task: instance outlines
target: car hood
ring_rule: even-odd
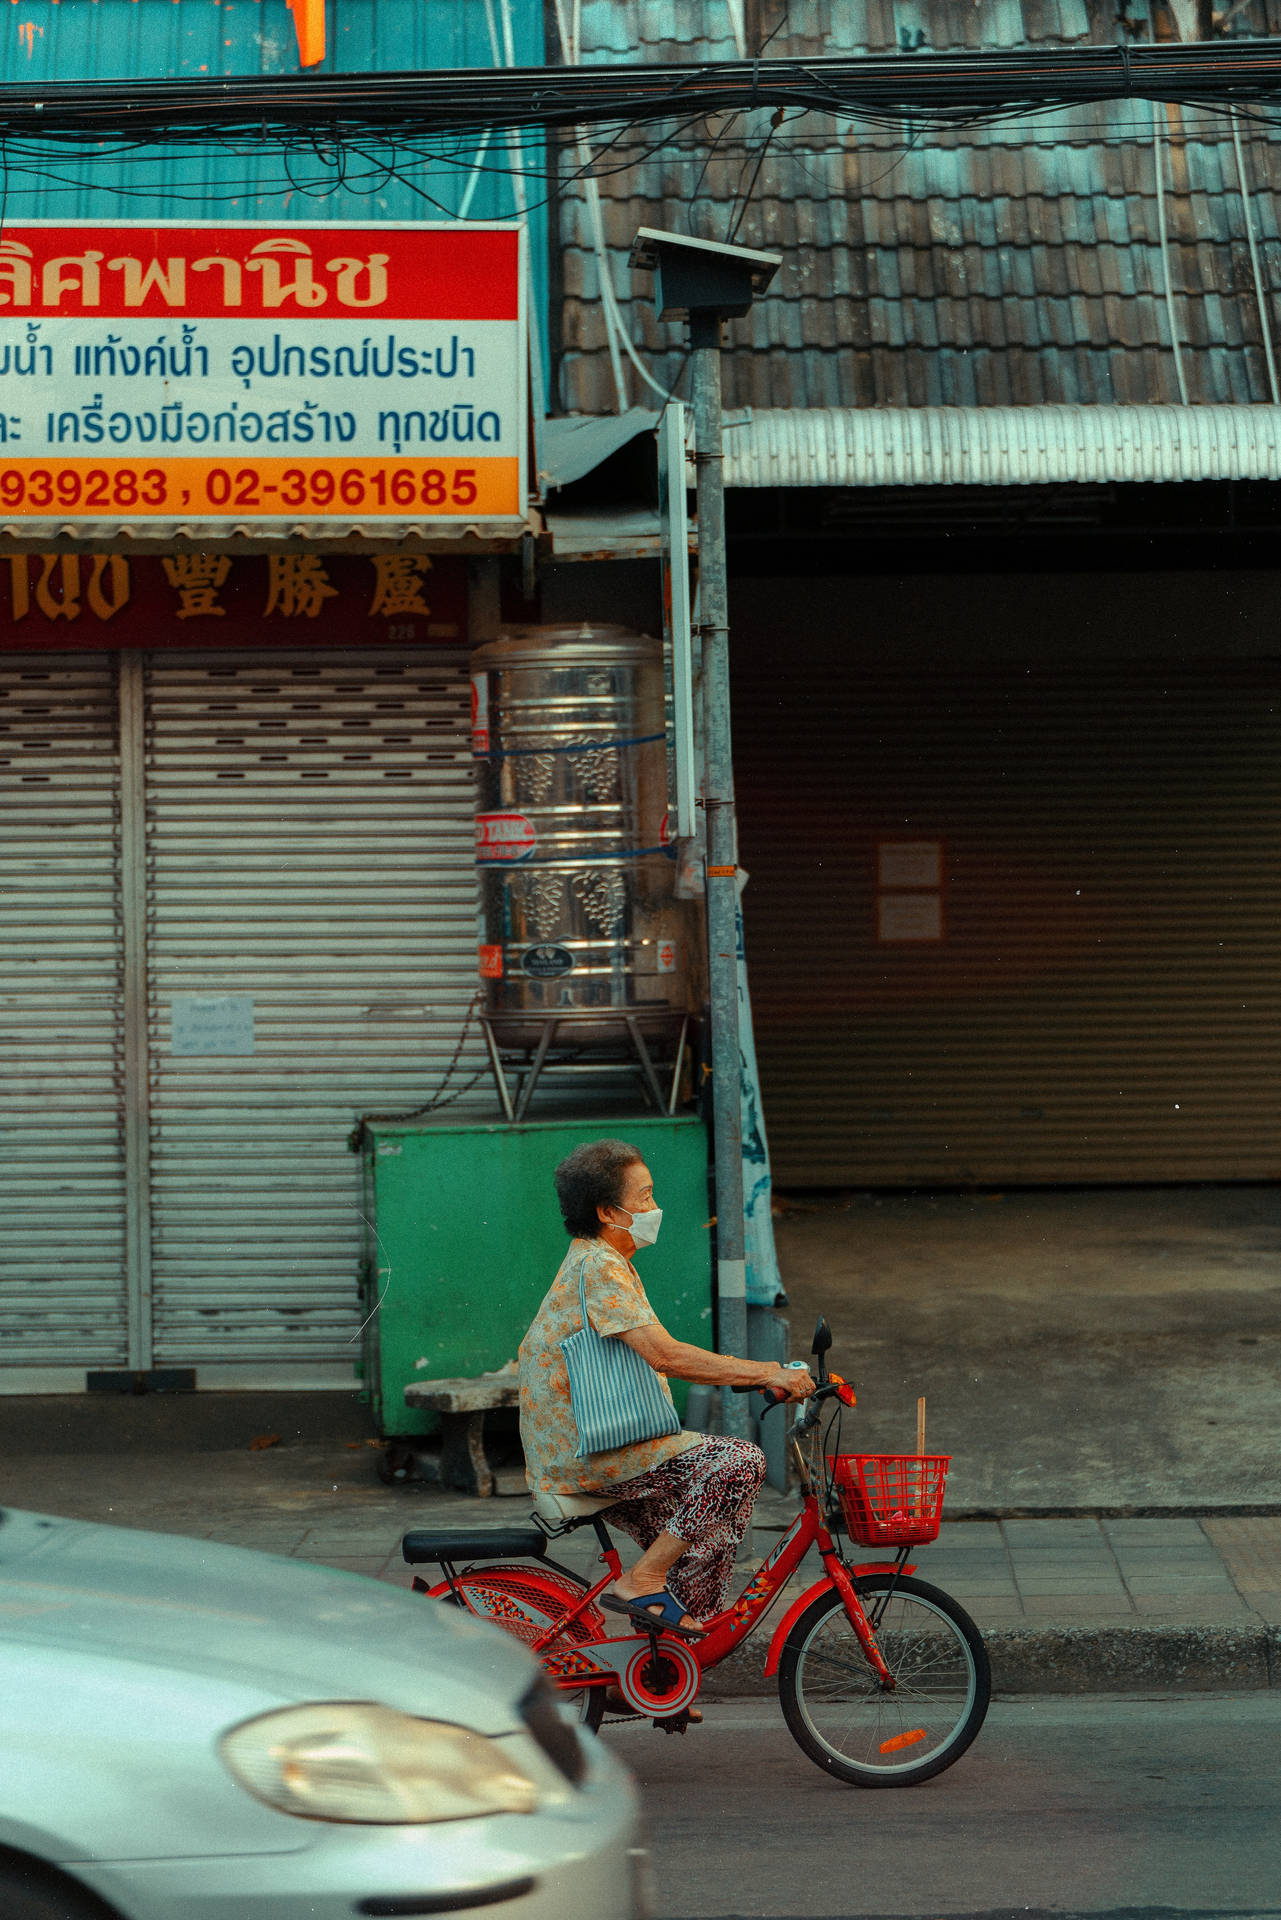
[[[224,1677],[248,1707],[257,1695],[262,1707],[305,1700],[370,1699],[494,1735],[518,1725],[517,1703],[534,1679],[535,1664],[518,1644],[469,1616],[363,1576],[209,1542],[5,1509],[0,1516],[0,1640],[137,1662],[215,1681]]]

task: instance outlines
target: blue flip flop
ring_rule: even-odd
[[[628,1615],[639,1625],[648,1630],[658,1629],[686,1640],[695,1640],[705,1636],[707,1629],[701,1626],[688,1628],[681,1623],[687,1611],[669,1588],[631,1600],[612,1594],[602,1595],[598,1603],[603,1608]]]

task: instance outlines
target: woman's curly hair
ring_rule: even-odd
[[[635,1147],[619,1139],[603,1139],[579,1145],[555,1168],[554,1181],[566,1229],[574,1237],[597,1238],[602,1230],[597,1207],[620,1206],[625,1172],[644,1158]]]

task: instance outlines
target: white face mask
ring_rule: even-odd
[[[654,1244],[657,1240],[663,1216],[663,1209],[655,1207],[645,1211],[632,1214],[628,1231],[638,1247]]]

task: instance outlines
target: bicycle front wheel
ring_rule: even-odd
[[[870,1618],[880,1597],[893,1588],[876,1628],[876,1642],[895,1683],[887,1689],[871,1668],[834,1587],[818,1595],[797,1621],[783,1648],[779,1670],[779,1694],[785,1720],[798,1745],[818,1766],[847,1783],[869,1787],[911,1786],[937,1775],[961,1757],[981,1729],[990,1700],[990,1666],[979,1630],[961,1606],[946,1593],[910,1576],[893,1580],[889,1574],[859,1577],[854,1586]]]

